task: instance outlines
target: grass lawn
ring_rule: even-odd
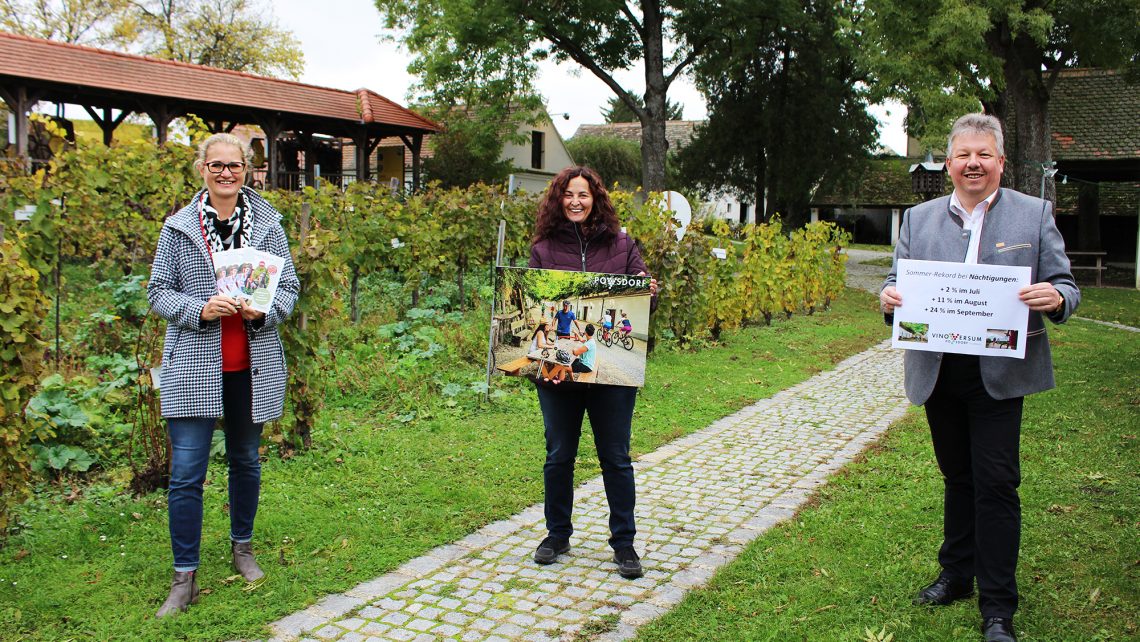
[[[169,588],[170,558],[164,496],[160,493],[139,500],[121,496],[114,486],[94,486],[73,493],[68,485],[47,487],[16,515],[21,528],[0,551],[0,640],[112,639],[119,640],[191,639],[220,640],[267,635],[265,625],[319,599],[391,570],[408,560],[542,500],[542,422],[531,386],[517,379],[499,385],[508,394],[486,407],[467,401],[451,409],[440,398],[419,400],[416,418],[405,423],[396,411],[379,410],[367,392],[332,396],[315,434],[316,450],[284,461],[271,455],[263,468],[263,492],[254,543],[269,579],[252,590],[233,578],[229,567],[224,466],[212,463],[205,491],[205,516],[200,583],[206,594],[189,613],[159,622],[151,618]],[[724,342],[697,352],[659,352],[650,358],[647,381],[634,418],[633,450],[639,455],[798,382],[887,336],[873,295],[849,290],[828,312],[726,334]],[[364,363],[354,372],[337,372],[338,381],[362,381],[391,375]],[[588,436],[582,443],[579,480],[599,473]],[[482,368],[472,367],[470,380],[480,379]]]
[[[893,263],[893,257],[879,257],[863,261],[861,261],[861,265],[866,265],[882,267],[891,267]]]
[[[814,641],[879,639],[944,641],[980,639],[976,601],[965,601],[943,609],[911,606],[913,594],[937,575],[936,551],[941,540],[942,487],[923,413],[914,408],[882,441],[825,486],[799,515],[755,540],[739,559],[718,573],[707,588],[689,595],[678,608],[641,631],[638,640],[809,640]],[[1140,467],[1140,370],[1140,336],[1126,331],[1077,322],[1051,329],[1059,388],[1027,399],[1022,432],[1022,475],[1023,531],[1018,579],[1022,602],[1015,620],[1021,640],[1136,640],[1140,634]]]
[[[887,244],[876,244],[852,243],[848,245],[848,249],[854,249],[872,251],[893,253],[894,249],[893,245]]]
[[[1081,287],[1082,300],[1076,314],[1082,317],[1118,323],[1135,327],[1140,327],[1140,290],[1121,288],[1107,288]]]

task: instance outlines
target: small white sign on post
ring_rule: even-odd
[[[727,260],[727,250],[724,248],[712,248],[712,255],[721,260]]]
[[[1024,266],[1006,266],[899,259],[896,287],[904,304],[895,309],[892,333],[892,347],[906,349],[976,355],[1024,358],[1029,307],[1018,297],[1018,290],[1030,284],[1031,269]]]
[[[31,220],[38,208],[34,205],[28,204],[15,209],[14,214],[15,221],[26,221]]]

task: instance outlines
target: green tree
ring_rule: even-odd
[[[636,113],[619,97],[615,96],[608,99],[602,114],[605,123],[620,123],[637,122],[639,119]],[[683,106],[666,99],[666,120],[683,120]],[[635,101],[644,106],[644,98],[638,94],[631,94]]]
[[[641,175],[641,156],[639,146],[634,142],[606,136],[576,136],[565,142],[567,150],[577,164],[590,167],[598,172],[601,177],[610,185],[617,183],[625,189],[632,189],[640,185]]]
[[[979,106],[1003,120],[1007,161],[1004,182],[1015,189],[1034,194],[1039,190],[1043,163],[1051,161],[1048,102],[1059,71],[1068,67],[1140,67],[1140,3],[1135,0],[947,0],[935,3],[904,0],[866,0],[864,20],[851,26],[862,35],[864,46],[860,50],[877,75],[876,97],[896,97],[911,109],[907,130],[933,145],[947,133],[954,117]],[[963,98],[971,105],[963,110]],[[1052,197],[1052,183],[1047,196]]]
[[[99,47],[122,48],[128,44],[131,34],[129,29],[124,29],[124,22],[131,6],[129,0],[0,0],[0,29],[13,33],[74,44],[80,44]]]
[[[701,33],[694,39],[683,25],[693,16],[714,9],[700,2],[647,0],[635,3],[610,0],[586,0],[537,2],[525,0],[375,0],[389,28],[404,29],[403,42],[417,57],[409,70],[422,75],[421,86],[458,94],[466,86],[485,87],[500,80],[513,90],[500,89],[502,94],[532,95],[537,61],[551,56],[556,60],[573,60],[603,81],[642,123],[643,186],[653,191],[665,188],[667,95],[670,85],[686,70],[699,50],[714,37]],[[612,72],[639,64],[644,65],[645,97],[644,103],[615,79]],[[676,46],[667,54],[666,40]]]
[[[15,33],[65,42],[151,55],[159,58],[277,77],[298,78],[305,67],[299,42],[290,31],[281,29],[266,9],[255,0],[0,0],[0,28]]]
[[[393,0],[377,2],[389,27],[408,27],[403,43],[416,55],[408,70],[419,78],[410,93],[418,96],[427,107],[424,113],[445,126],[445,132],[432,137],[433,158],[425,162],[425,174],[449,186],[466,186],[480,181],[490,182],[503,179],[512,169],[509,162],[500,162],[503,145],[509,140],[524,142],[519,125],[538,122],[545,109],[533,84],[536,68],[517,17],[503,12],[503,7],[492,4],[483,9],[472,5],[468,14],[457,10],[449,1],[409,2]]]
[[[709,120],[697,129],[694,139],[678,153],[679,174],[687,186],[707,194],[724,189],[756,204],[767,204],[764,219],[778,214],[792,227],[805,221],[812,190],[822,181],[857,173],[875,139],[876,123],[866,112],[864,92],[859,89],[860,73],[851,60],[853,46],[840,29],[841,20],[852,11],[852,1],[780,0],[759,5],[748,2],[727,3],[704,29],[726,35],[705,49],[694,67],[699,86],[709,102]]]
[[[235,70],[262,75],[292,78],[298,78],[304,70],[304,61],[299,42],[290,31],[281,29],[273,18],[254,0],[135,0],[133,18],[145,44],[144,53],[165,59]]]
[[[480,120],[464,107],[447,110],[427,110],[432,118],[444,126],[444,131],[431,137],[429,143],[432,154],[423,160],[423,169],[427,181],[436,181],[445,187],[465,187],[478,183],[502,183],[513,169],[511,160],[500,158],[505,137],[509,135],[504,129],[509,125],[509,116],[501,128],[495,121]]]

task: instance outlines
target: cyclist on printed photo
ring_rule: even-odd
[[[621,327],[620,329],[623,334],[628,335],[632,334],[632,325],[630,321],[626,312],[621,312]]]

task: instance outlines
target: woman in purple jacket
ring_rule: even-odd
[[[536,385],[545,428],[546,458],[544,466],[545,512],[548,534],[534,553],[535,563],[550,564],[570,548],[574,466],[585,412],[589,414],[610,512],[611,545],[620,576],[630,578],[642,577],[644,571],[634,547],[635,530],[635,486],[630,451],[631,424],[637,391],[634,387],[566,383]],[[600,176],[588,167],[575,167],[562,170],[553,180],[539,207],[528,267],[645,276],[647,268],[633,240],[622,229]],[[651,293],[656,295],[656,281],[651,281]]]

